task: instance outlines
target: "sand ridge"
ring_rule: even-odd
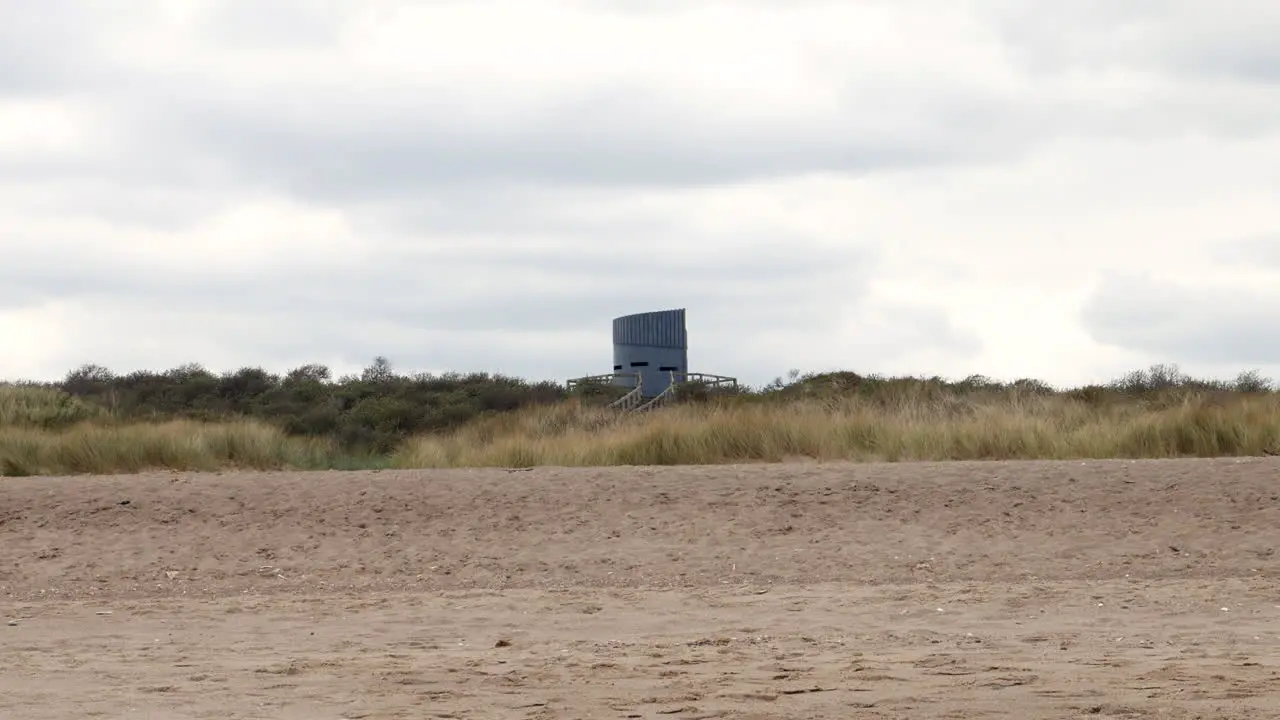
[[[1280,717],[1280,585],[1274,545],[1280,542],[1280,462],[1272,458],[1208,460],[756,465],[707,467],[203,474],[152,473],[135,476],[3,479],[0,483],[0,591],[15,626],[0,626],[0,718],[121,717],[144,711],[164,718],[443,717],[1010,717]]]

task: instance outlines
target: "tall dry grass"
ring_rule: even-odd
[[[105,418],[108,412],[102,407],[82,400],[60,390],[27,384],[0,383],[0,428],[12,426],[50,428],[66,427],[88,420]]]
[[[330,443],[318,440],[287,437],[280,429],[259,422],[203,423],[192,421],[171,421],[153,424],[106,425],[87,423],[60,430],[14,427],[0,427],[0,475],[9,476],[128,473],[154,469],[199,470],[208,471],[233,468],[270,469],[315,469],[344,466],[349,461],[338,456]]]
[[[1068,396],[1007,391],[988,395],[879,398],[850,397],[782,403],[734,402],[677,406],[642,415],[624,415],[569,403],[491,418],[442,437],[420,437],[407,442],[391,463],[397,467],[666,465],[780,461],[791,457],[863,461],[1106,458],[1164,458],[1198,456],[1257,455],[1280,448],[1280,397],[1275,394],[1191,394],[1163,401],[1093,403]]]
[[[361,466],[373,464],[341,455],[330,440],[291,437],[275,426],[255,421],[209,423],[181,420],[152,423],[115,423],[105,409],[54,389],[28,385],[0,384],[0,476],[15,476],[136,472],[153,469],[212,470],[231,468],[274,469],[296,468],[301,469]]]
[[[1280,450],[1280,393],[1261,391],[1190,390],[1146,391],[1138,395],[1092,389],[1059,393],[1030,385],[959,391],[931,381],[895,381],[861,389],[813,392],[810,385],[791,395],[722,397],[641,414],[624,414],[574,401],[488,416],[448,434],[410,438],[390,457],[348,457],[329,439],[290,436],[276,426],[254,421],[206,423],[185,420],[125,425],[59,394],[32,394],[29,389],[0,386],[0,476],[131,472],[162,468],[181,470],[398,467],[674,465],[780,461],[791,457],[824,460],[926,460],[1204,457],[1261,454]]]

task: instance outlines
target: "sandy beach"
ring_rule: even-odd
[[[1270,459],[880,464],[805,464],[698,467],[147,475],[0,479],[0,719],[80,718],[790,718],[1280,718],[1280,461]]]

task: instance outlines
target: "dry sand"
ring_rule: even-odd
[[[397,472],[172,474],[0,480],[0,718],[642,718],[1280,718],[1280,461],[1246,460],[823,465]]]

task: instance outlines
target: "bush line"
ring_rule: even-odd
[[[1256,373],[1243,373],[1232,382],[1197,380],[1163,364],[1131,373],[1109,384],[1059,390],[1030,379],[1003,384],[976,375],[956,382],[935,378],[887,378],[849,373],[793,374],[763,387],[724,393],[690,386],[677,404],[645,415],[624,415],[603,407],[619,391],[604,386],[571,395],[559,383],[532,383],[492,374],[398,376],[381,357],[360,375],[334,380],[322,366],[306,366],[280,377],[252,368],[218,376],[192,365],[165,372],[117,376],[93,365],[80,368],[58,383],[0,384],[0,475],[33,475],[132,472],[161,468],[178,470],[577,465],[650,465],[772,462],[793,458],[864,461],[1202,457],[1256,455],[1280,451],[1280,392]]]

